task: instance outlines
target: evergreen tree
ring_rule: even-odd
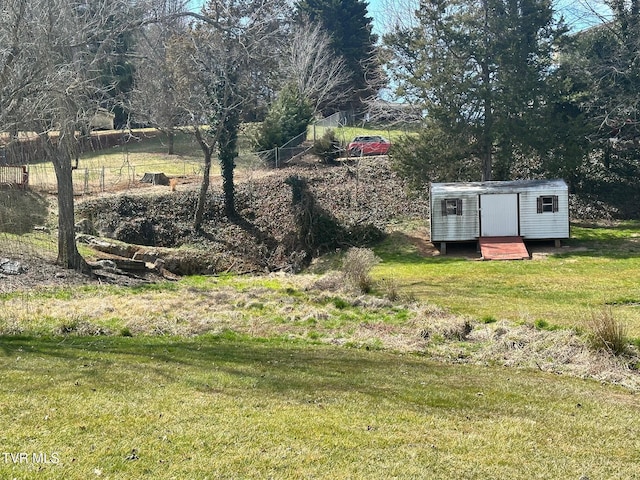
[[[640,0],[621,1],[614,0],[607,2],[613,13],[613,21],[585,30],[574,35],[572,44],[561,52],[559,72],[570,87],[568,99],[570,107],[579,111],[584,123],[582,138],[587,139],[584,160],[576,171],[576,193],[598,196],[598,200],[614,206],[620,216],[637,216],[637,206],[640,199],[640,112],[640,10]]]
[[[282,146],[305,132],[312,118],[312,110],[307,100],[302,97],[296,88],[292,85],[285,85],[275,101],[271,106],[267,115],[258,132],[255,144],[256,150],[269,150],[275,147]]]
[[[416,148],[413,140],[398,144],[396,152],[402,152],[403,161],[427,161],[433,166],[454,161],[457,165],[447,165],[448,172],[470,172],[469,165],[474,165],[482,180],[494,179],[494,168],[501,179],[510,176],[511,163],[516,156],[546,149],[542,141],[548,134],[544,129],[551,105],[555,102],[552,78],[552,55],[565,29],[554,21],[551,2],[546,0],[424,0],[416,14],[416,26],[392,32],[384,40],[391,56],[389,65],[397,95],[418,104],[429,116],[429,129],[437,133],[438,142],[432,140],[421,146],[421,158],[410,152]],[[450,145],[444,152],[441,145]]]
[[[311,22],[320,24],[331,36],[331,44],[336,55],[345,59],[346,69],[350,74],[350,82],[345,88],[351,89],[351,94],[348,99],[340,108],[356,110],[361,108],[363,100],[376,93],[375,79],[379,77],[379,65],[375,56],[375,46],[377,42],[377,36],[372,33],[372,19],[367,16],[368,3],[364,0],[300,0],[297,4],[297,13],[301,22],[308,18]]]

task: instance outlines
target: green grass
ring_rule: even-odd
[[[614,386],[530,369],[505,368],[494,356],[480,365],[460,364],[481,342],[445,339],[435,328],[430,345],[420,344],[422,323],[449,318],[440,307],[478,319],[476,330],[502,328],[501,320],[529,323],[538,334],[571,326],[583,327],[594,311],[608,304],[614,317],[624,319],[637,347],[640,343],[640,224],[631,222],[610,226],[574,225],[567,253],[527,262],[479,262],[450,257],[423,257],[405,234],[397,232],[375,250],[384,261],[373,270],[376,279],[391,279],[401,298],[417,298],[428,303],[418,307],[310,289],[304,277],[192,277],[135,288],[98,285],[70,288],[43,288],[0,295],[0,332],[16,334],[0,336],[0,478],[32,479],[247,478],[429,478],[437,479],[640,478],[640,436],[638,395]],[[0,239],[3,248],[25,237],[5,234]],[[449,364],[433,360],[445,348]],[[136,152],[132,145],[127,155],[147,155],[148,146]],[[112,163],[122,162],[123,152],[113,152]],[[56,463],[37,463],[45,455]],[[24,452],[27,462],[13,463]],[[161,157],[159,140],[153,158]]]
[[[94,152],[86,152],[79,158],[79,168],[73,172],[75,192],[79,194],[87,190],[92,192],[133,186],[147,172],[161,172],[170,177],[186,177],[201,176],[203,171],[203,154],[193,135],[183,132],[177,133],[175,139],[175,155],[167,155],[168,146],[165,135],[153,129],[134,130],[130,140],[122,145]],[[239,137],[239,155],[236,162],[238,175],[252,171],[263,164],[252,151],[249,138],[243,130]],[[40,188],[53,188],[56,182],[52,163],[30,165],[30,184]],[[214,166],[211,172],[212,177],[219,176],[219,168],[215,168],[217,161],[213,158]]]
[[[57,464],[14,463],[0,459],[1,478],[81,479],[94,478],[426,478],[580,478],[637,478],[640,449],[637,420],[640,410],[632,394],[596,383],[533,372],[438,364],[421,357],[373,350],[356,350],[294,342],[252,340],[232,334],[188,339],[169,337],[0,337],[0,365],[5,373],[0,388],[0,415],[2,451],[10,453],[42,453],[59,460]]]
[[[410,292],[419,299],[445,307],[453,312],[472,316],[479,320],[486,317],[529,323],[541,320],[553,325],[568,327],[583,326],[594,310],[599,310],[605,305],[612,305],[614,315],[628,324],[630,336],[640,337],[640,241],[640,223],[628,222],[617,226],[601,227],[572,226],[572,237],[568,243],[567,252],[532,261],[498,261],[490,262],[474,261],[454,256],[423,257],[403,233],[395,233],[375,251],[383,261],[372,271],[375,278],[394,278],[402,289]]]
[[[177,282],[161,282],[132,288],[106,285],[92,285],[73,287],[44,288],[0,294],[0,332],[19,332],[30,335],[47,335],[53,332],[63,332],[84,334],[129,332],[134,335],[172,334],[189,336],[206,333],[218,333],[227,329],[242,333],[270,337],[307,338],[311,330],[324,337],[333,338],[350,337],[362,322],[372,322],[376,324],[401,325],[407,322],[411,316],[406,309],[398,308],[387,302],[369,305],[349,296],[307,289],[294,278],[258,277],[224,275],[219,277],[193,276]]]
[[[354,137],[362,135],[380,135],[386,138],[392,142],[402,136],[407,134],[406,130],[396,129],[383,129],[375,128],[353,127],[343,127],[333,128],[315,127],[315,134],[317,138],[321,138],[325,131],[330,129],[334,131],[336,137],[343,145],[347,145]],[[311,140],[313,139],[313,135],[314,127],[309,127],[307,138]]]

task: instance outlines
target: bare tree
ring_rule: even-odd
[[[187,12],[188,0],[165,0],[155,3],[149,14],[149,21],[140,31],[137,40],[134,81],[136,93],[132,96],[129,108],[135,121],[152,126],[166,135],[169,155],[174,154],[175,136],[179,128],[189,123],[188,114],[176,89],[176,72],[169,54],[173,44],[188,31],[187,17],[181,15]]]
[[[158,22],[170,22],[178,18],[190,17],[192,22],[183,34],[175,34],[165,45],[165,64],[170,76],[176,104],[184,114],[185,126],[195,135],[204,157],[203,180],[194,217],[194,229],[201,230],[213,157],[216,152],[221,166],[226,215],[231,218],[236,217],[234,178],[235,160],[237,156],[237,138],[243,109],[261,94],[262,83],[255,80],[269,76],[267,64],[273,64],[273,54],[286,8],[286,0],[266,2],[259,0],[210,0],[205,5],[201,13],[187,12],[168,13],[151,21]],[[164,74],[159,69],[149,73],[156,77]],[[149,101],[153,101],[153,97],[148,95]]]
[[[237,126],[229,126],[229,119],[235,119],[245,99],[237,78],[238,60],[233,49],[237,47],[225,38],[228,34],[225,30],[211,27],[207,24],[189,27],[183,35],[175,35],[167,45],[166,62],[172,81],[172,93],[176,102],[174,110],[184,111],[181,129],[194,135],[203,153],[204,160],[202,181],[194,218],[194,230],[201,230],[207,194],[209,187],[213,157],[222,147],[221,141],[226,135],[225,129],[237,130]],[[235,215],[235,205],[233,187],[233,171],[235,155],[233,155],[230,167],[221,162],[225,194],[225,208],[227,215],[231,217]],[[239,117],[235,123],[239,124]]]
[[[285,38],[283,57],[285,62],[281,74],[295,85],[301,96],[309,101],[315,111],[342,103],[351,96],[347,89],[350,79],[344,59],[334,54],[330,37],[319,24],[313,24],[305,21],[294,26],[290,35]]]
[[[136,24],[139,10],[128,0],[98,0],[70,2],[66,0],[9,0],[2,3],[2,20],[0,24],[0,81],[0,118],[2,130],[16,131],[21,130],[36,132],[44,147],[45,155],[54,165],[58,187],[58,263],[68,268],[86,270],[87,266],[77,249],[75,241],[72,169],[80,150],[79,132],[88,131],[89,122],[110,87],[100,83],[101,64],[113,53],[120,33]]]

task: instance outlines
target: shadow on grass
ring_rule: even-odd
[[[279,340],[266,340],[242,338],[231,333],[221,336],[207,335],[191,339],[160,337],[52,337],[0,336],[0,359],[16,360],[15,365],[31,377],[48,378],[54,374],[56,382],[72,382],[79,378],[85,382],[91,382],[100,388],[125,389],[145,388],[148,384],[184,383],[189,387],[205,392],[233,394],[234,387],[248,387],[260,389],[268,395],[284,396],[293,399],[312,395],[316,392],[357,393],[379,398],[392,398],[399,394],[393,388],[393,384],[417,383],[417,376],[446,375],[450,367],[433,365],[418,357],[397,356],[391,353]],[[403,370],[411,372],[408,377],[399,378],[398,370],[401,363]],[[37,389],[37,385],[29,384],[29,391]],[[43,381],[42,389],[51,383]]]
[[[586,251],[574,253],[578,256],[590,256],[618,258],[626,258],[637,257],[640,252],[640,222],[636,221],[627,221],[609,225],[602,225],[586,223],[574,223],[571,227],[572,238],[566,242],[569,246],[586,248]]]
[[[439,248],[423,236],[402,232],[396,231],[389,234],[387,238],[375,247],[375,252],[383,261],[388,262],[406,265],[419,265],[427,263],[452,263],[461,262],[469,260],[477,260],[480,256],[477,247],[477,242],[459,242],[447,244],[447,254],[442,254]]]

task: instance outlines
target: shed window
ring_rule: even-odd
[[[548,196],[541,196],[537,198],[537,213],[554,212],[558,212],[559,209],[558,204],[558,195],[550,195]]]
[[[458,198],[454,199],[446,199],[442,200],[442,216],[462,216],[462,199]]]

